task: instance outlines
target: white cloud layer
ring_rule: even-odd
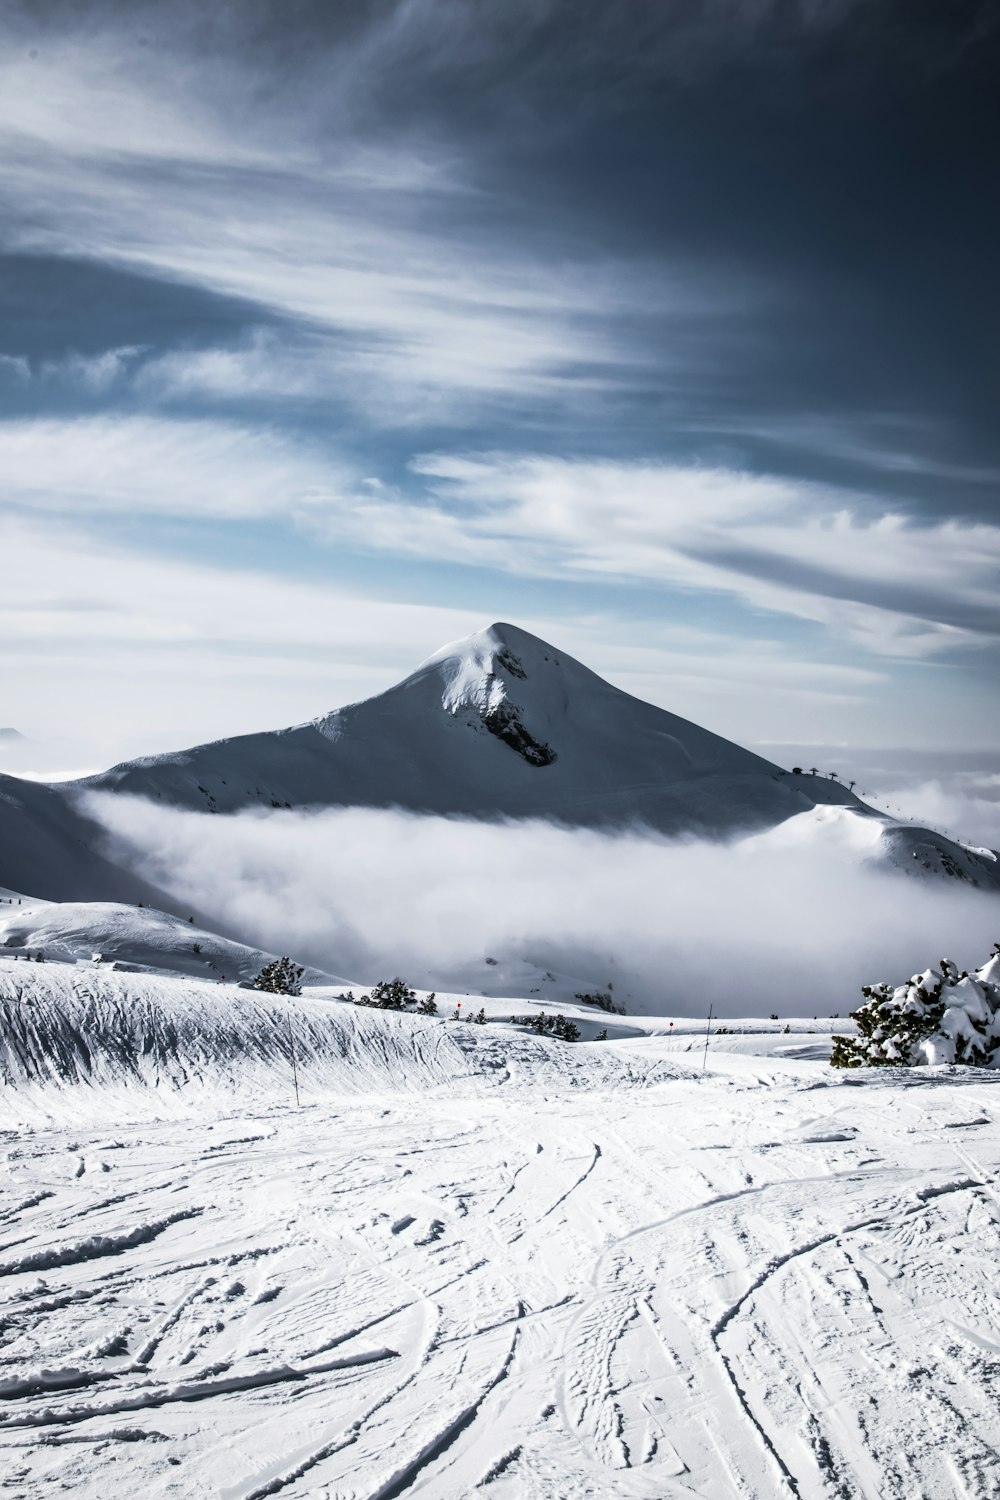
[[[400,496],[376,497],[330,519],[369,543],[414,555],[485,561],[499,568],[599,581],[640,579],[687,589],[729,593],[754,607],[817,622],[866,648],[890,655],[921,657],[1000,635],[1000,616],[995,585],[1000,569],[1000,526],[947,521],[923,526],[902,514],[847,508],[843,496],[815,487],[724,469],[491,454],[460,457],[426,454],[413,465],[430,487],[432,503],[417,506]]]
[[[658,1014],[704,1014],[710,999],[722,1016],[767,1012],[810,1016],[854,1008],[862,982],[900,980],[946,952],[964,966],[983,961],[996,937],[997,898],[862,867],[848,850],[833,845],[776,849],[688,843],[560,829],[544,823],[491,825],[370,810],[245,814],[223,818],[168,810],[148,802],[96,793],[87,804],[111,832],[118,856],[125,852],[147,877],[248,940],[369,982],[398,972],[419,985],[441,990],[475,988],[487,956],[520,961],[632,992],[636,1009]]]

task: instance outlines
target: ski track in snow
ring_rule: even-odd
[[[107,1014],[107,1035],[69,1020],[47,1068],[14,1025],[4,1102],[13,1122],[19,1098],[33,1127],[0,1134],[0,1429],[4,1494],[29,1500],[59,1491],[91,1497],[327,1497],[331,1500],[600,1500],[751,1497],[755,1500],[986,1500],[1000,1491],[1000,1192],[1000,1077],[947,1073],[838,1080],[820,1063],[710,1051],[708,1073],[659,1041],[564,1048],[511,1034],[327,1007],[331,1056],[320,1054],[320,1005],[302,1007],[302,1109],[293,1108],[279,1041],[248,1054],[245,1086],[183,1029],[197,994],[177,987],[176,1058],[154,1028],[128,1057],[117,997],[124,979],[98,980],[84,1002]],[[32,978],[45,1032],[53,1036],[55,972]],[[154,982],[134,998],[153,1028]],[[238,1028],[231,1015],[213,1033],[235,1047]],[[249,996],[248,1024],[261,1025],[259,1000]]]

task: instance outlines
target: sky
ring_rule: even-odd
[[[2,696],[0,767],[90,769],[129,755],[302,720],[386,688],[443,643],[499,618],[541,634],[627,690],[750,746],[813,746],[843,767],[892,765],[873,750],[920,751],[917,782],[948,796],[951,775],[995,807],[1000,729],[1000,301],[997,296],[1000,5],[962,0],[520,0],[218,1],[8,0],[0,13],[0,512]]]

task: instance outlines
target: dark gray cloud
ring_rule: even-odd
[[[735,576],[776,584],[811,597],[849,601],[884,611],[990,637],[1000,637],[1000,603],[962,591],[961,581],[951,580],[952,588],[930,586],[915,579],[895,581],[884,577],[864,577],[790,556],[784,556],[750,545],[735,547],[685,547],[688,556],[732,571]]]

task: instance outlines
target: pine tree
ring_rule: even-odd
[[[416,1001],[415,993],[402,978],[397,977],[391,980],[381,980],[372,986],[371,993],[359,996],[355,1004],[388,1010],[401,1010]]]
[[[989,961],[971,976],[946,959],[894,988],[886,982],[862,987],[865,1003],[851,1014],[859,1029],[856,1037],[835,1036],[830,1062],[833,1067],[907,1067],[932,1062],[947,1062],[984,1067],[1000,1064],[1000,944]]]
[[[433,1016],[437,1014],[438,1010],[435,993],[436,992],[432,992],[420,1002],[417,1008],[418,1013],[427,1016]]]
[[[288,996],[297,996],[301,994],[301,978],[304,972],[303,968],[294,964],[289,957],[285,956],[271,962],[263,968],[253,981],[253,988],[261,991]]]

